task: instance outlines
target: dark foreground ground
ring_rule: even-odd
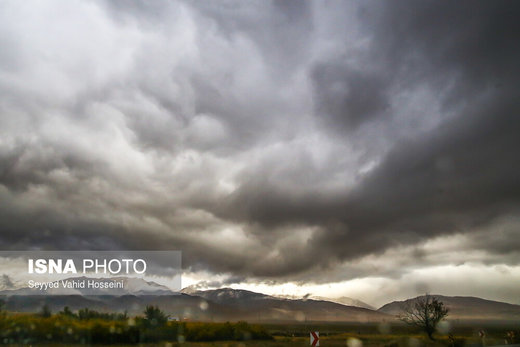
[[[497,324],[476,323],[449,323],[442,326],[443,332],[436,333],[436,341],[431,341],[422,333],[401,324],[376,323],[358,324],[303,323],[297,324],[262,324],[273,340],[265,340],[225,341],[205,342],[197,342],[183,341],[181,337],[180,341],[166,341],[153,343],[133,344],[112,344],[107,346],[118,347],[141,346],[159,346],[206,347],[215,346],[242,347],[309,346],[309,331],[320,331],[320,346],[336,346],[359,347],[378,346],[395,347],[448,346],[493,346],[506,345],[511,346],[520,343],[520,322],[513,322]],[[83,346],[86,344],[65,344],[61,343],[43,344],[36,343],[31,345],[48,346]],[[484,339],[479,336],[479,331],[484,331]],[[22,344],[7,344],[11,346],[19,346]]]
[[[446,321],[439,327],[441,331],[435,334],[436,341],[429,340],[424,333],[408,326],[399,323],[339,324],[266,325],[266,329],[275,337],[272,346],[298,346],[309,345],[309,331],[314,330],[320,332],[320,346],[346,346],[350,347],[377,346],[397,347],[404,346],[409,347],[432,346],[491,346],[520,344],[520,322],[492,323],[481,322],[463,323]],[[484,339],[479,336],[480,332],[484,332]]]

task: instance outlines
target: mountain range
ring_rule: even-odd
[[[517,305],[474,297],[454,296],[431,295],[439,300],[450,310],[448,318],[460,320],[492,320],[496,321],[503,320],[520,320],[520,305]],[[394,301],[383,306],[377,311],[395,316],[400,313],[404,306],[412,303],[420,297],[401,301]]]
[[[159,284],[139,279],[122,279],[127,285],[125,290],[115,295],[98,294],[94,295],[88,291],[77,290],[72,292],[54,293],[59,295],[35,295],[26,288],[0,291],[0,296],[5,302],[5,308],[10,311],[23,312],[38,312],[45,304],[55,313],[67,306],[73,311],[86,307],[103,312],[121,312],[126,311],[131,315],[141,314],[147,305],[156,305],[172,317],[179,319],[218,321],[231,321],[244,320],[254,322],[307,322],[311,321],[332,322],[372,322],[393,321],[404,306],[421,297],[389,303],[376,310],[366,303],[350,298],[330,299],[322,297],[289,298],[272,296],[245,290],[226,288],[210,290],[199,290],[187,289],[180,293],[174,293]],[[516,305],[473,297],[448,296],[434,295],[450,309],[448,319],[465,321],[476,320],[510,321],[520,319],[520,305]]]
[[[79,295],[83,296],[102,295],[113,295],[117,296],[128,295],[169,295],[176,294],[167,287],[152,281],[148,281],[138,278],[119,276],[120,277],[101,278],[79,277],[74,277],[57,281],[60,285],[59,287],[42,290],[35,288],[26,287],[17,289],[8,289],[0,290],[0,295]],[[83,288],[68,288],[61,283],[86,283],[86,281],[93,281],[97,283],[106,282],[122,283],[122,288],[91,288],[86,286]]]

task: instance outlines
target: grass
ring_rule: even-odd
[[[45,318],[29,314],[9,314],[0,319],[0,335],[11,336],[18,343],[29,340],[15,339],[23,335],[32,336],[30,344],[42,346],[83,346],[94,342],[94,333],[99,335],[95,342],[102,343],[114,342],[110,346],[160,346],[205,347],[216,346],[239,347],[292,347],[309,345],[309,331],[320,331],[320,347],[330,346],[365,347],[380,346],[389,347],[482,346],[482,340],[478,336],[478,331],[482,329],[486,332],[485,344],[489,346],[505,344],[508,331],[515,331],[516,340],[508,343],[520,343],[520,324],[494,325],[481,323],[465,324],[451,324],[450,331],[445,334],[436,334],[437,341],[431,342],[424,334],[405,325],[397,323],[325,323],[309,322],[297,324],[270,324],[252,325],[245,323],[213,323],[191,322],[185,323],[169,322],[161,328],[149,328],[142,318],[131,318],[133,325],[129,325],[127,320],[98,318],[90,318],[83,320],[69,316],[55,315]],[[117,344],[123,341],[113,337],[134,334],[142,337],[148,335],[150,343]],[[60,336],[59,340],[49,341],[45,339],[50,331],[55,337]],[[72,338],[74,334],[90,336],[90,340]],[[77,343],[81,340],[85,344]]]

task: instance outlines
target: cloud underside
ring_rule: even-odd
[[[3,249],[181,249],[186,269],[231,274],[236,281],[246,278],[307,281],[316,269],[322,270],[321,283],[378,274],[392,278],[413,267],[458,264],[466,258],[486,264],[518,265],[520,244],[518,237],[520,198],[520,125],[518,21],[519,5],[515,2],[473,2],[442,3],[426,1],[319,3],[294,1],[252,2],[156,2],[152,4],[96,1],[59,3],[51,1],[30,6],[8,1],[0,12],[0,169],[0,239]]]

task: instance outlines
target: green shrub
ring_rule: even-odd
[[[273,339],[263,327],[249,324],[245,322],[228,323],[170,322],[159,320],[163,323],[159,325],[150,325],[150,319],[157,318],[156,312],[146,318],[140,317],[133,319],[123,319],[126,315],[100,313],[86,309],[80,310],[77,314],[65,309],[58,314],[45,317],[40,314],[0,314],[0,344],[19,344],[23,345],[41,343],[88,344],[131,344],[143,342],[177,341],[181,335],[188,341],[212,341],[262,339]]]

